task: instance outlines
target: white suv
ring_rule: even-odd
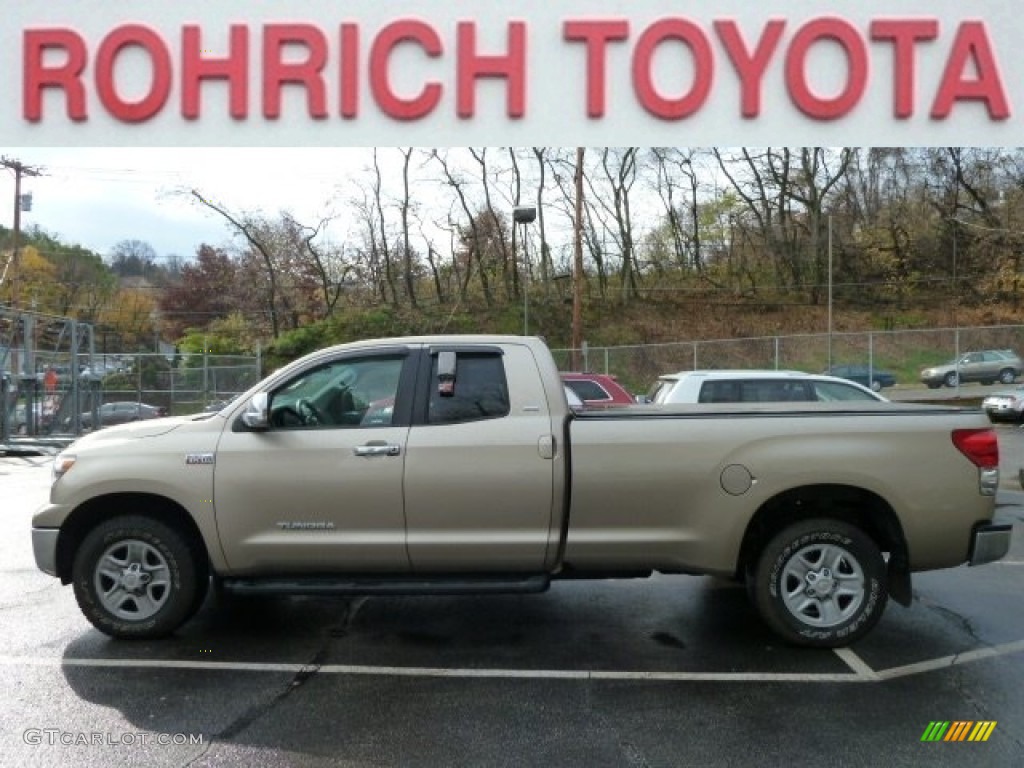
[[[857,383],[831,376],[809,374],[797,371],[759,370],[703,370],[687,371],[661,376],[650,390],[648,400],[653,403],[743,403],[766,402],[818,402],[870,400],[885,401],[884,397]]]

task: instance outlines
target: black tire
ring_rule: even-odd
[[[129,639],[153,639],[171,634],[193,615],[203,601],[208,585],[208,572],[204,561],[199,561],[184,536],[164,523],[143,516],[123,516],[104,521],[87,535],[75,555],[72,572],[75,596],[84,615],[99,630],[113,637]]]
[[[957,386],[960,376],[955,372],[950,372],[945,375],[944,380],[945,386],[952,388]]]
[[[1012,384],[1016,378],[1016,372],[1012,369],[1004,369],[999,372],[998,380],[1003,384]]]
[[[885,563],[879,549],[872,539],[856,527],[841,521],[823,518],[801,521],[786,528],[769,541],[762,551],[754,572],[753,592],[757,609],[769,627],[786,640],[798,645],[822,648],[835,648],[855,642],[870,631],[884,612],[888,598]]]
[[[872,380],[870,384],[870,389],[874,392],[880,392],[883,388],[881,383],[877,380]]]

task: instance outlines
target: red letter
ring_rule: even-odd
[[[232,25],[230,29],[229,55],[225,58],[203,57],[201,47],[201,28],[196,25],[185,25],[183,29],[182,56],[182,114],[187,119],[197,119],[200,115],[200,81],[206,79],[228,79],[230,114],[235,119],[247,118],[248,112],[248,28],[242,25]]]
[[[282,86],[287,83],[303,85],[307,91],[307,108],[310,116],[316,119],[327,118],[325,85],[321,75],[327,59],[327,41],[318,27],[306,24],[271,24],[264,28],[263,62],[264,66],[263,89],[263,115],[273,120],[280,116]],[[304,46],[308,52],[304,61],[286,63],[283,59],[286,48],[295,45]]]
[[[74,121],[83,121],[87,119],[85,92],[81,77],[87,58],[85,41],[74,30],[57,28],[45,30],[25,30],[23,37],[23,115],[28,121],[37,122],[42,119],[42,91],[46,88],[59,88],[65,90],[67,116]],[[62,49],[66,55],[64,63],[58,66],[45,66],[43,59],[49,49]]]
[[[583,41],[587,48],[586,76],[587,88],[587,116],[593,118],[601,118],[605,113],[605,95],[606,51],[608,42],[627,40],[629,32],[629,25],[627,20],[616,20],[612,21],[566,21],[563,30],[563,39],[570,41]]]
[[[898,118],[908,118],[912,116],[914,107],[915,64],[914,47],[917,41],[934,40],[938,34],[938,22],[934,20],[893,20],[873,21],[870,26],[870,35],[873,40],[892,40],[894,50],[894,82],[894,116]]]
[[[389,58],[393,49],[403,42],[417,42],[429,57],[436,58],[443,53],[442,43],[435,30],[424,22],[413,20],[399,20],[384,27],[374,40],[370,55],[370,88],[375,100],[385,114],[398,120],[414,120],[426,116],[436,108],[442,93],[441,85],[433,81],[425,85],[418,96],[409,99],[400,97],[392,90],[388,75]]]
[[[156,115],[164,106],[169,96],[171,85],[172,62],[168,48],[158,34],[149,28],[139,25],[124,25],[113,30],[102,42],[97,52],[95,78],[100,101],[111,115],[125,122],[142,122]],[[116,91],[114,73],[116,59],[122,50],[132,45],[146,50],[152,64],[152,81],[148,92],[142,99],[132,102],[122,99]]]
[[[856,29],[847,22],[837,18],[823,18],[808,22],[796,34],[789,48],[786,63],[786,80],[791,99],[800,110],[810,117],[824,120],[842,117],[853,109],[862,97],[867,81],[867,50]],[[848,77],[845,89],[832,99],[820,98],[811,92],[806,79],[806,61],[809,48],[820,40],[828,40],[839,44],[846,54],[848,63]]]
[[[955,100],[977,100],[985,102],[991,119],[1002,120],[1010,117],[1010,111],[997,66],[983,22],[963,22],[959,27],[931,112],[931,118],[942,119],[949,116]],[[977,75],[975,80],[967,80],[963,76],[968,60],[973,60]]]
[[[476,26],[474,22],[459,22],[457,32],[457,115],[462,118],[471,118],[475,112],[475,99],[474,80],[483,77],[504,78],[508,80],[506,112],[509,117],[520,118],[524,115],[525,93],[525,50],[526,46],[525,23],[512,21],[508,25],[508,41],[509,53],[504,56],[488,56],[478,55],[476,49]]]
[[[634,88],[641,105],[654,116],[664,119],[679,119],[691,115],[703,105],[711,88],[713,73],[713,61],[710,45],[702,30],[691,22],[681,19],[667,19],[653,23],[641,36],[634,51],[633,64],[633,76]],[[689,46],[693,56],[695,75],[693,85],[688,93],[676,99],[666,99],[656,92],[652,79],[651,66],[656,48],[665,40],[677,40]]]
[[[741,91],[741,113],[743,117],[754,118],[760,114],[761,83],[769,61],[776,49],[785,27],[785,22],[781,20],[774,20],[767,23],[755,51],[750,54],[735,21],[715,21],[714,26],[740,79]]]
[[[358,114],[359,34],[359,26],[351,23],[343,23],[340,27],[340,42],[341,50],[339,78],[339,95],[340,115],[345,118],[355,118]]]

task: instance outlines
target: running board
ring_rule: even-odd
[[[222,586],[225,591],[235,594],[258,595],[351,596],[360,595],[458,595],[538,593],[546,591],[550,585],[550,578],[547,574],[535,575],[472,578],[466,575],[415,579],[407,577],[347,578],[323,577],[271,578],[259,579],[231,578],[223,580]]]

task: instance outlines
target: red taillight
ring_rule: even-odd
[[[952,431],[952,443],[973,463],[981,469],[999,468],[999,453],[997,437],[994,429],[988,428],[980,429],[957,429]]]

